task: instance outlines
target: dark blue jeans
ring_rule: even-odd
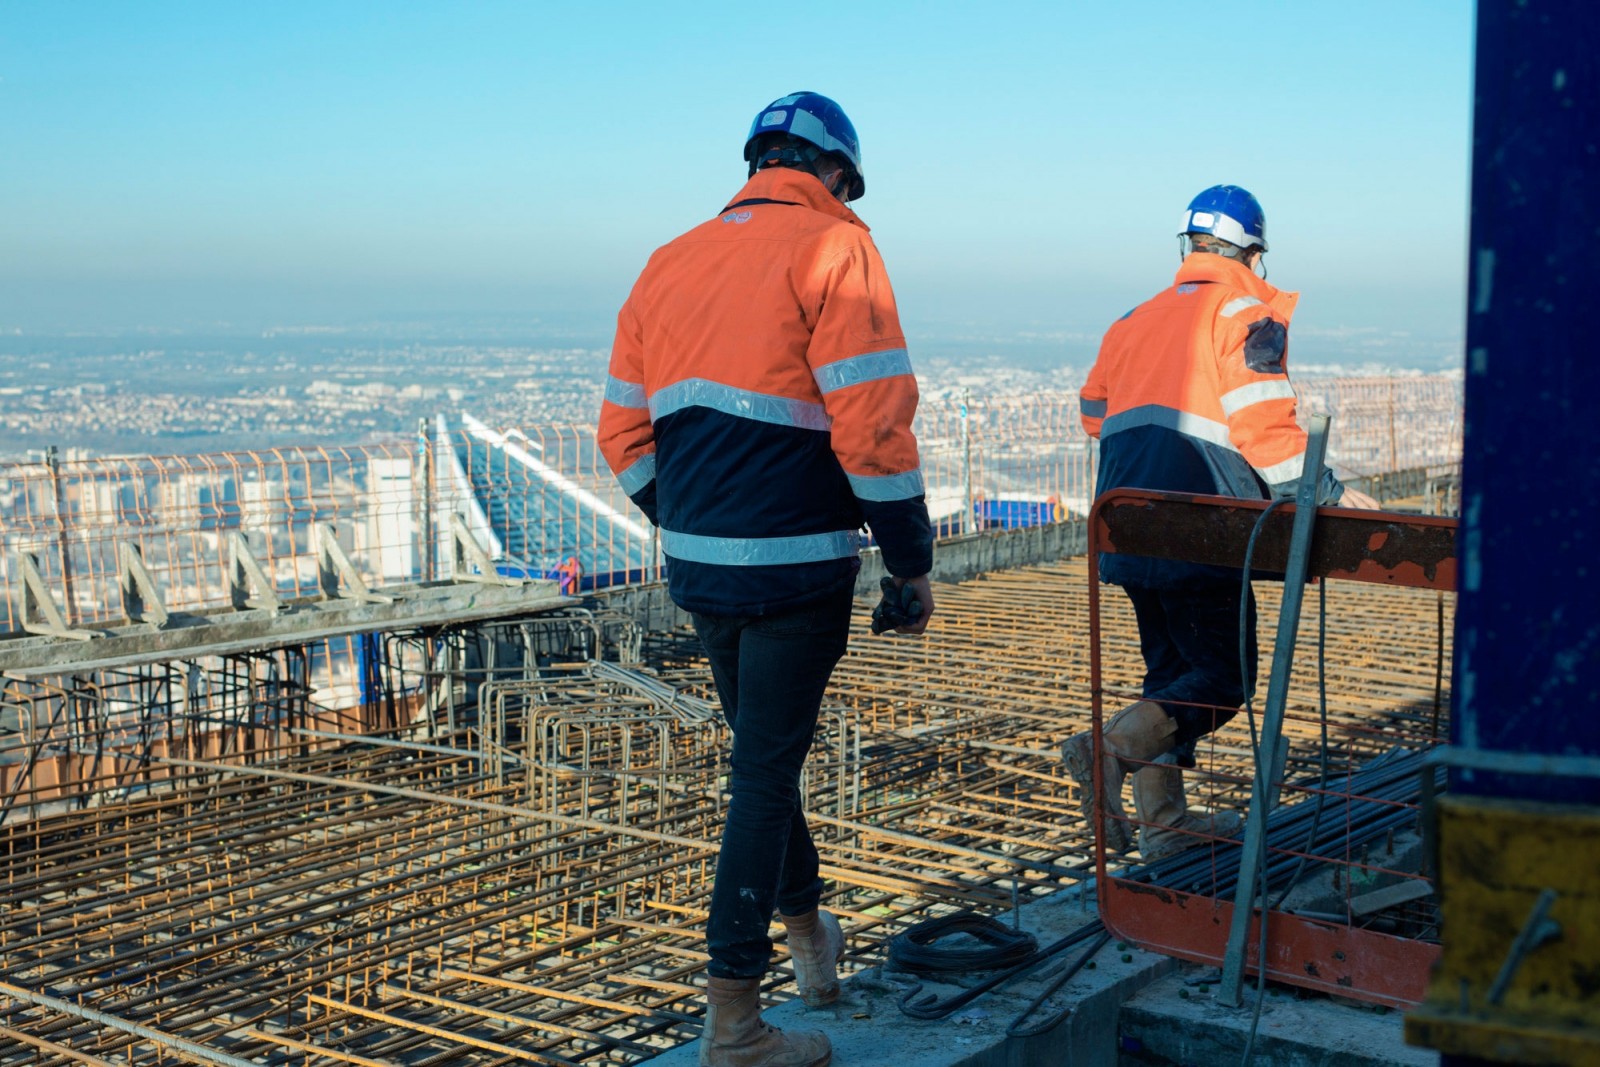
[[[801,769],[814,737],[822,697],[831,673],[847,646],[853,591],[847,586],[812,606],[779,615],[731,618],[692,614],[693,625],[709,658],[723,712],[733,734],[729,806],[716,868],[707,929],[710,975],[721,978],[755,978],[765,973],[773,948],[767,932],[775,909],[793,916],[816,908],[822,891],[818,855],[805,822],[799,790]]]
[[[1240,582],[1223,581],[1184,589],[1155,589],[1125,584],[1124,590],[1134,607],[1146,669],[1142,694],[1160,704],[1179,722],[1174,749],[1180,765],[1192,767],[1195,741],[1231,720],[1245,701],[1240,668]],[[1253,591],[1248,594],[1245,627],[1245,656],[1252,689],[1256,680],[1256,606]]]

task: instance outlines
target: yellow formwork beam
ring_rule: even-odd
[[[1442,953],[1423,1004],[1405,1019],[1407,1043],[1438,1049],[1442,1053],[1513,1063],[1600,1064],[1600,812],[1593,808],[1484,797],[1442,797],[1437,806],[1438,876],[1442,922]]]

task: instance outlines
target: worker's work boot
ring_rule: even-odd
[[[1158,704],[1152,701],[1139,701],[1117,712],[1105,726],[1102,737],[1102,774],[1105,791],[1103,802],[1105,843],[1108,850],[1127,853],[1133,842],[1122,801],[1122,787],[1125,774],[1139,768],[1136,762],[1153,760],[1170,750],[1178,723]],[[1092,825],[1095,807],[1093,784],[1093,731],[1086,731],[1068,738],[1062,745],[1062,757],[1069,772],[1078,784],[1085,817]]]
[[[1236,834],[1242,825],[1242,818],[1236,812],[1200,813],[1188,809],[1181,768],[1170,763],[1140,768],[1132,777],[1132,790],[1136,811],[1141,824],[1138,836],[1141,859],[1151,862],[1206,843],[1207,837],[1227,837]]]
[[[831,1062],[831,1043],[821,1031],[783,1031],[766,1023],[760,1016],[760,978],[730,979],[708,977],[707,1010],[700,1043],[699,1067],[824,1067]]]
[[[837,1000],[840,992],[836,966],[844,953],[846,942],[836,917],[824,909],[815,909],[800,916],[778,915],[787,932],[787,945],[793,963],[797,985],[803,1000],[809,1007],[822,1007]]]

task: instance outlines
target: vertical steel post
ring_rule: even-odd
[[[46,463],[51,476],[53,506],[57,527],[57,545],[59,569],[62,577],[65,619],[69,627],[78,621],[73,586],[73,574],[66,513],[64,489],[57,446],[52,445],[47,448]]]
[[[965,389],[959,409],[963,458],[963,488],[964,510],[959,532],[976,532],[977,524],[973,509],[972,464],[970,422],[970,389]]]
[[[1401,470],[1398,454],[1397,421],[1397,397],[1398,383],[1394,378],[1390,378],[1388,385],[1387,422],[1388,433],[1389,457],[1388,470],[1397,472]]]
[[[422,581],[434,581],[437,577],[437,549],[434,526],[436,502],[435,497],[435,459],[428,418],[421,418],[418,427],[418,443],[421,463],[422,503],[419,530],[423,547],[421,577]]]
[[[1267,696],[1263,712],[1251,798],[1219,999],[1225,1005],[1238,1006],[1247,953],[1247,940],[1260,867],[1265,862],[1268,814],[1277,804],[1288,751],[1281,735],[1316,513],[1317,493],[1324,464],[1329,418],[1313,414],[1302,475],[1297,488],[1293,526]],[[1258,968],[1265,968],[1265,960],[1257,960]],[[1265,909],[1259,921],[1266,922]]]
[[[1600,19],[1588,4],[1486,0],[1478,4],[1462,476],[1462,577],[1456,624],[1451,744],[1471,749],[1600,757],[1600,723],[1593,714],[1600,689],[1600,633],[1595,606],[1600,600],[1600,498],[1596,486],[1593,403],[1600,390],[1600,366],[1592,350],[1600,329],[1600,259],[1594,252],[1600,221],[1600,108],[1594,107],[1600,75]],[[1451,772],[1451,793],[1509,797],[1568,804],[1600,805],[1600,780],[1456,769]]]
[[[1462,542],[1450,732],[1448,792],[1437,807],[1442,955],[1427,1002],[1406,1021],[1407,1040],[1439,1049],[1444,1067],[1477,1065],[1483,1049],[1506,1041],[1504,1060],[1522,1062],[1594,1062],[1600,1051],[1593,1029],[1574,1028],[1572,1020],[1595,1018],[1600,996],[1585,979],[1600,946],[1592,923],[1594,854],[1592,826],[1600,810],[1600,720],[1600,627],[1595,606],[1600,600],[1600,501],[1595,478],[1593,401],[1600,389],[1593,339],[1600,334],[1600,259],[1594,252],[1600,221],[1600,111],[1594,105],[1600,78],[1600,21],[1591,5],[1553,0],[1481,0],[1477,5],[1461,492]],[[1547,906],[1566,933],[1529,960],[1539,977],[1514,978],[1528,940],[1507,937],[1517,908],[1532,909],[1523,928],[1532,937]],[[1549,773],[1557,760],[1574,764],[1572,773]]]

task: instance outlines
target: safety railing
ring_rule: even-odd
[[[1311,378],[1296,381],[1300,413],[1329,414],[1336,430],[1328,451],[1328,464],[1350,475],[1369,477],[1398,471],[1459,466],[1462,442],[1462,381],[1458,376],[1415,376],[1411,377]]]
[[[1126,554],[1243,570],[1248,555],[1254,576],[1282,575],[1290,557],[1291,507],[1265,516],[1266,503],[1119,489],[1098,499],[1089,523],[1091,678],[1095,729],[1099,893],[1103,918],[1119,936],[1153,950],[1208,965],[1226,965],[1236,900],[1251,901],[1252,915],[1236,966],[1281,982],[1390,1006],[1409,1005],[1421,1000],[1429,967],[1438,954],[1437,907],[1418,824],[1422,760],[1446,732],[1444,683],[1449,671],[1448,618],[1456,582],[1455,519],[1319,508],[1306,573],[1319,581],[1320,613],[1301,618],[1282,720],[1286,751],[1261,739],[1261,751],[1288,752],[1268,774],[1264,846],[1258,858],[1245,857],[1242,840],[1205,833],[1198,821],[1175,831],[1153,862],[1125,863],[1107,849],[1099,728],[1115,709],[1141,699],[1145,665],[1136,646],[1108,647],[1101,634],[1105,613],[1130,610],[1119,595],[1101,599],[1098,553]],[[1199,742],[1189,776],[1191,810],[1244,811],[1250,802],[1258,724],[1248,710]],[[1438,637],[1432,662],[1393,662],[1385,643],[1407,629]],[[1282,584],[1252,582],[1264,620],[1280,608]],[[1356,651],[1332,662],[1320,637],[1341,630]],[[1152,831],[1134,803],[1120,821],[1132,831]],[[1261,662],[1270,660],[1274,642],[1266,625],[1260,626]],[[1129,761],[1138,772],[1159,762]],[[1255,883],[1240,896],[1240,877]],[[1200,708],[1223,715],[1234,708]],[[1240,658],[1250,659],[1242,636]]]
[[[31,570],[74,627],[123,618],[120,544],[135,545],[170,611],[228,605],[230,539],[238,534],[282,597],[315,593],[320,559],[317,526],[329,528],[371,587],[448,578],[451,566],[451,516],[458,515],[505,573],[556,578],[572,590],[658,578],[660,555],[652,529],[610,476],[586,423],[495,430],[466,415],[458,421],[441,416],[412,436],[345,447],[304,447],[180,456],[142,456],[0,465],[0,633],[23,630],[20,608],[25,570]],[[1080,423],[1075,391],[1020,396],[937,397],[924,401],[916,423],[930,508],[942,529],[953,531],[1044,522],[1085,514],[1094,494],[1094,450]],[[1459,457],[1460,384],[1450,377],[1382,379],[1309,379],[1299,384],[1303,410],[1329,410],[1339,417],[1329,460],[1345,472],[1368,476],[1429,465],[1447,472]]]

